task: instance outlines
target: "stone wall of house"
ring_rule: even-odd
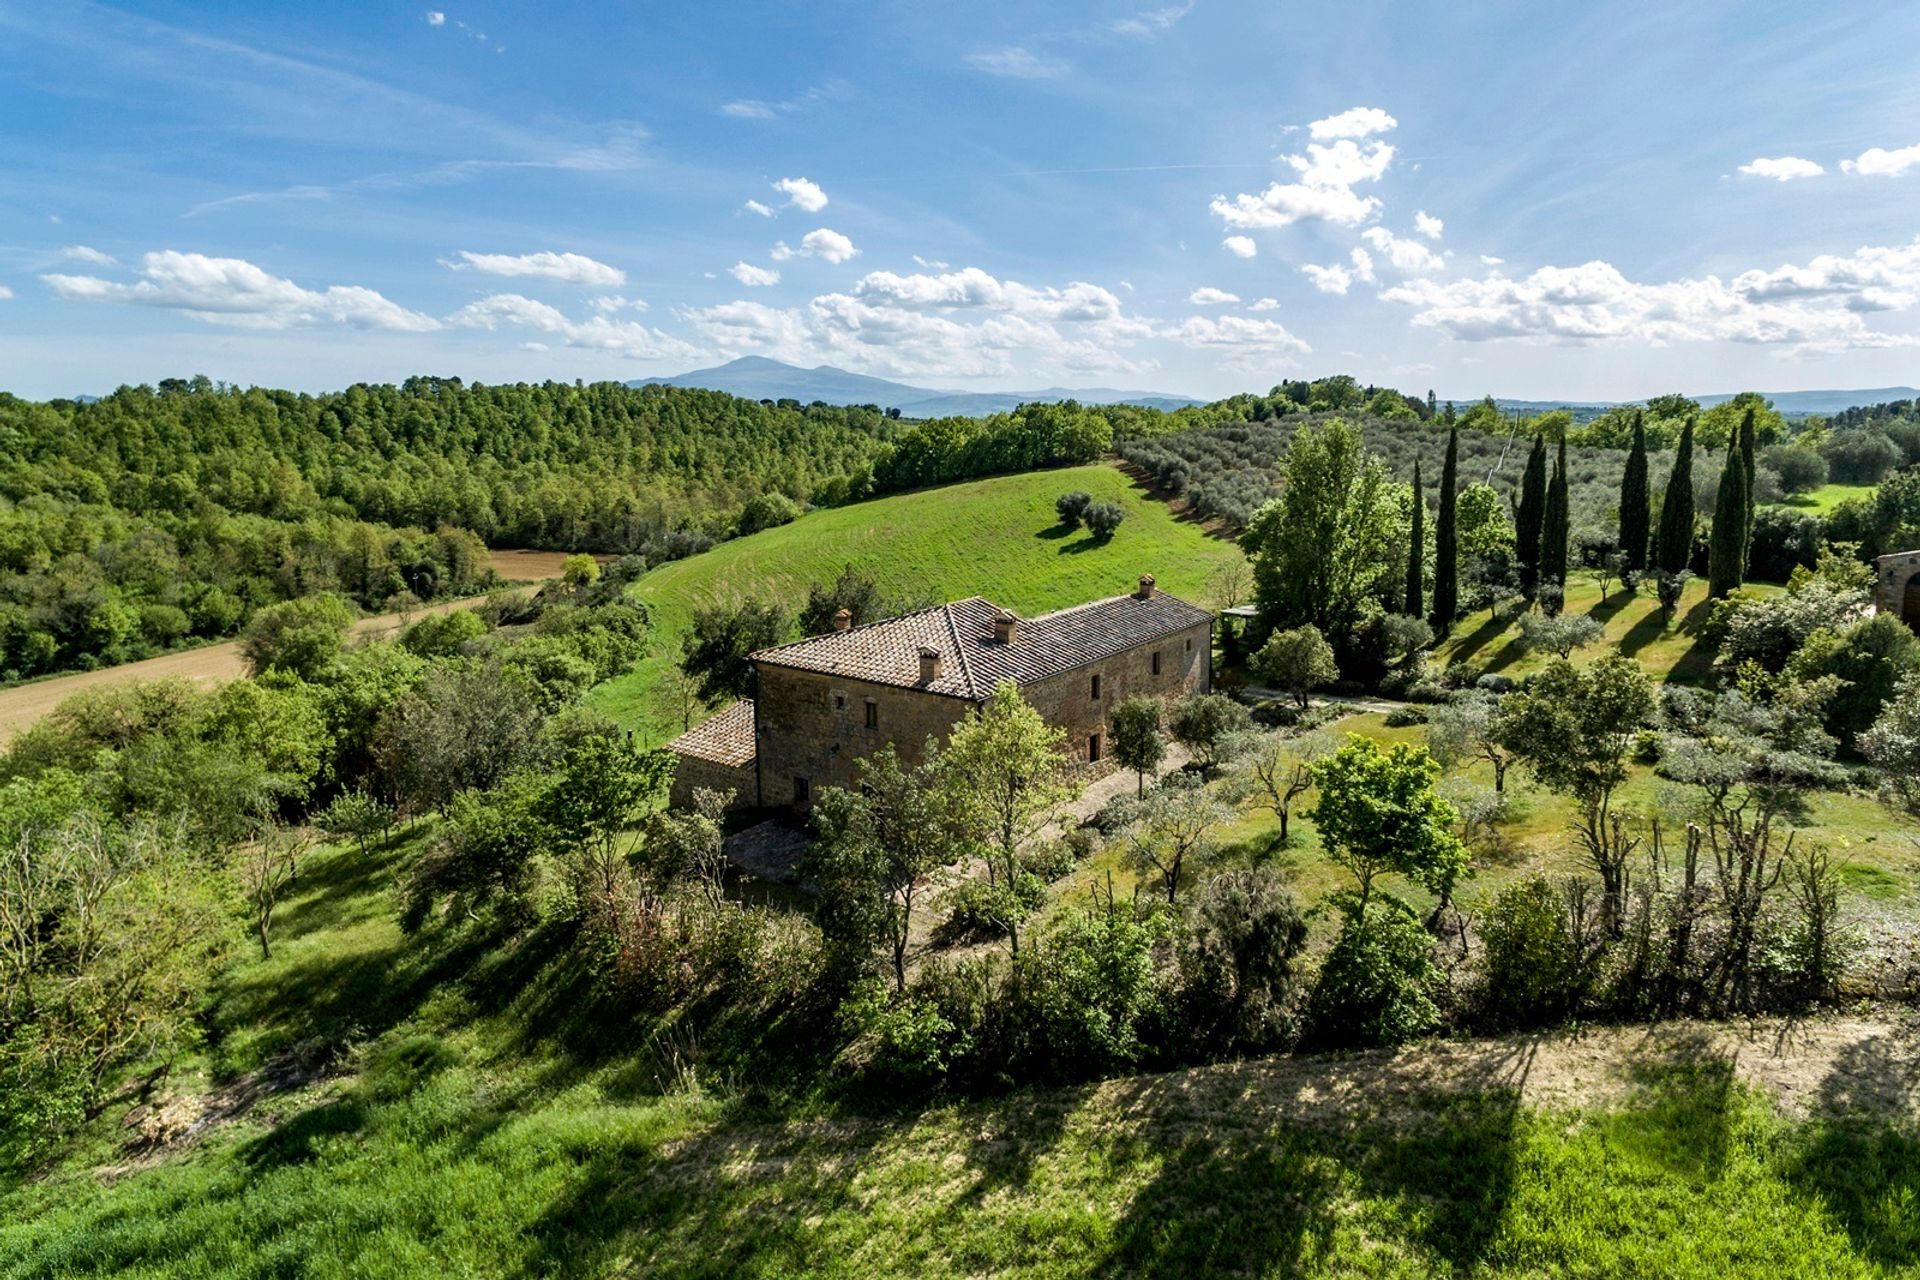
[[[722,792],[734,792],[733,809],[752,807],[757,803],[755,771],[751,763],[744,766],[731,766],[693,756],[676,753],[676,766],[670,789],[670,805],[677,809],[692,809],[694,805],[694,790],[700,788]]]
[[[1920,630],[1920,589],[1920,551],[1907,551],[1880,556],[1875,561],[1877,574],[1876,607],[1878,611],[1901,619]]]
[[[1022,695],[1050,724],[1066,730],[1068,756],[1086,778],[1103,776],[1113,768],[1106,716],[1121,700],[1137,694],[1156,697],[1171,703],[1211,690],[1211,623],[1203,622],[1155,642],[1023,687]],[[1094,736],[1099,736],[1099,760],[1090,760]],[[1093,697],[1093,680],[1097,674],[1100,683],[1099,698]],[[1154,654],[1159,654],[1159,674],[1154,673]]]
[[[757,667],[756,718],[760,803],[766,807],[793,807],[798,801],[796,779],[805,779],[809,802],[823,786],[853,787],[858,781],[857,761],[891,743],[907,765],[921,763],[927,738],[942,740],[973,705],[965,699],[906,688],[772,666]],[[867,705],[874,706],[875,726],[867,727]]]

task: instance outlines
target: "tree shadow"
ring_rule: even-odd
[[[1057,553],[1064,555],[1077,555],[1103,547],[1111,542],[1113,535],[1101,536],[1089,534],[1077,540],[1064,544],[1057,548]]]
[[[1471,659],[1494,638],[1506,630],[1508,624],[1500,619],[1493,611],[1489,610],[1487,618],[1457,644],[1453,652],[1453,662],[1465,662]]]
[[[1725,1052],[1704,1029],[1679,1032],[1661,1043],[1659,1051],[1630,1063],[1626,1075],[1636,1091],[1629,1105],[1610,1112],[1598,1122],[1606,1130],[1609,1146],[1699,1184],[1718,1179],[1724,1170],[1741,1100],[1734,1056]]]
[[[1794,1185],[1816,1196],[1859,1252],[1883,1267],[1905,1269],[1920,1263],[1920,1129],[1913,1116],[1914,1099],[1920,1095],[1920,1031],[1911,1022],[1851,1045],[1838,1055],[1817,1092],[1813,1114],[1789,1176]]]
[[[1664,612],[1657,607],[1634,623],[1620,639],[1619,650],[1624,656],[1633,657],[1669,632]]]
[[[1627,592],[1624,588],[1617,588],[1605,599],[1596,603],[1587,612],[1586,616],[1603,625],[1609,622],[1637,598],[1637,594]]]
[[[1037,532],[1034,537],[1044,540],[1057,541],[1070,537],[1077,530],[1062,523],[1061,522]]]

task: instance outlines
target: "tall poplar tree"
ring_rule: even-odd
[[[1655,553],[1655,566],[1667,573],[1676,574],[1688,568],[1691,554],[1694,518],[1694,497],[1692,471],[1695,419],[1689,415],[1682,430],[1673,467],[1667,485],[1660,515]]]
[[[1563,435],[1559,442],[1556,460],[1545,498],[1539,560],[1539,578],[1542,586],[1552,586],[1564,592],[1569,557],[1570,519],[1565,440]]]
[[[1741,585],[1744,575],[1746,522],[1749,506],[1744,465],[1737,437],[1730,440],[1716,499],[1709,548],[1709,598],[1722,598]]]
[[[1403,614],[1419,619],[1424,613],[1423,569],[1424,555],[1424,498],[1421,480],[1420,461],[1416,458],[1413,476],[1413,503],[1411,517],[1411,533]]]
[[[1546,453],[1543,436],[1536,435],[1523,475],[1520,494],[1515,516],[1515,555],[1524,594],[1531,600],[1537,588],[1541,536],[1547,485]]]
[[[1744,494],[1745,498],[1741,568],[1742,580],[1749,562],[1757,499],[1755,486],[1756,480],[1756,446],[1755,409],[1750,405],[1745,411],[1737,436],[1745,480]]]
[[[1650,494],[1643,414],[1635,411],[1631,446],[1623,476],[1619,510],[1619,544],[1628,572],[1638,572],[1647,568],[1650,531]]]
[[[1441,478],[1435,539],[1436,558],[1434,579],[1432,624],[1436,634],[1444,635],[1448,632],[1458,612],[1456,491],[1457,487],[1458,427],[1450,430]]]

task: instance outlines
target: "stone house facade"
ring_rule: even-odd
[[[698,728],[668,745],[681,757],[673,794],[674,804],[690,803],[692,790],[724,770],[745,785],[734,784],[742,805],[806,810],[820,787],[858,785],[858,761],[890,743],[909,765],[923,760],[927,740],[944,741],[955,725],[1008,679],[1049,723],[1064,730],[1069,757],[1089,778],[1111,770],[1106,727],[1107,711],[1129,696],[1145,693],[1171,702],[1211,690],[1212,614],[1162,592],[1147,575],[1134,592],[1024,620],[978,596],[854,628],[842,617],[837,631],[753,654],[755,697],[719,713],[728,719],[725,729]],[[744,725],[751,723],[751,758],[744,756]]]

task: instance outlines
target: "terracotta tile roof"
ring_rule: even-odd
[[[750,700],[740,700],[730,705],[699,725],[668,743],[667,749],[681,755],[692,757],[731,767],[741,767],[752,763],[756,752],[754,703]]]
[[[1212,619],[1208,612],[1158,590],[1148,599],[1130,593],[1019,621],[1010,645],[994,640],[994,622],[1004,611],[982,597],[972,597],[840,632],[829,633],[754,653],[758,665],[786,667],[981,701],[1002,681],[1030,684],[1142,646]],[[922,647],[940,654],[938,673],[931,682],[921,683],[919,654]]]

